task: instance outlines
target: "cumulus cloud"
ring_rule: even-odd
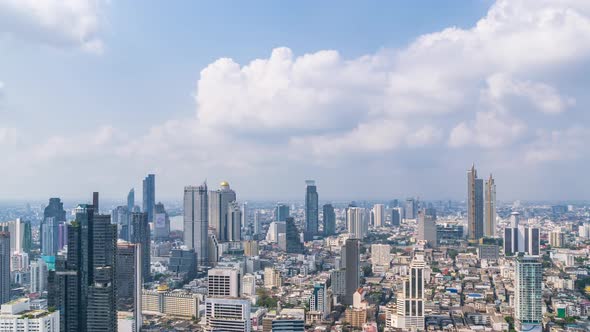
[[[534,141],[526,147],[525,157],[525,161],[532,164],[543,162],[553,162],[579,159],[586,156],[587,142],[590,141],[590,131],[586,128],[578,126],[573,126],[569,128],[561,130],[539,130]]]
[[[106,4],[107,0],[0,0],[0,32],[18,38],[60,47],[78,47],[89,52],[100,53],[103,49],[103,41],[98,37],[102,18],[102,11]]]

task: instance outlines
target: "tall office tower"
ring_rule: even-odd
[[[325,283],[321,282],[322,283],[315,283],[309,302],[309,311],[316,312],[321,312],[323,316],[329,314],[329,306],[328,299],[327,288]]]
[[[335,215],[334,208],[331,204],[327,204],[323,205],[323,220],[324,232],[325,236],[329,236],[337,234],[336,233],[336,219]]]
[[[346,271],[345,269],[341,269],[339,270],[335,270],[331,271],[330,276],[330,283],[333,295],[342,296],[346,295],[346,285],[345,281]]]
[[[131,188],[127,196],[127,209],[129,212],[133,212],[133,209],[135,205],[135,195],[134,188]]]
[[[59,224],[60,224],[66,221],[66,213],[63,208],[63,204],[59,198],[50,198],[49,203],[44,210],[44,217],[41,226],[41,243],[42,253],[47,256],[54,256],[60,248],[59,247]],[[47,225],[49,218],[53,218],[51,226]],[[44,233],[52,238],[47,238],[43,236]],[[50,240],[50,244],[45,244],[43,243]]]
[[[99,192],[93,192],[93,204],[92,204],[97,214],[100,213],[99,206]]]
[[[10,233],[5,231],[0,231],[0,304],[7,303],[10,299],[10,258],[11,252],[10,247]]]
[[[405,204],[404,210],[405,212],[404,219],[415,219],[416,217],[417,206],[416,201],[412,198],[407,198]]]
[[[253,235],[256,237],[261,234],[262,229],[261,228],[261,218],[260,214],[258,210],[255,210],[254,215],[254,224]]]
[[[557,248],[564,247],[565,243],[565,233],[558,229],[559,230],[555,230],[550,233],[550,245]]]
[[[211,233],[209,234],[208,235],[208,262],[210,266],[216,266],[219,261],[220,255],[219,243],[217,239],[215,234]]]
[[[247,202],[243,202],[241,207],[242,217],[241,226],[242,228],[246,228],[248,225],[248,204]]]
[[[380,227],[384,226],[385,222],[385,205],[381,204],[375,204],[373,208],[374,220],[374,224],[373,222],[374,227]]]
[[[399,208],[393,208],[389,210],[390,216],[390,221],[392,226],[400,226],[400,222],[401,216]]]
[[[206,325],[205,330],[208,331],[241,332],[251,332],[251,322],[250,318],[251,310],[251,304],[249,300],[243,299],[208,298],[207,298],[206,301]]]
[[[40,258],[30,263],[30,293],[41,293],[47,290],[47,281],[48,269],[47,265],[43,259]]]
[[[286,249],[287,253],[303,253],[303,245],[300,240],[299,232],[296,225],[293,217],[288,217],[286,220]]]
[[[233,231],[228,229],[228,211],[229,203],[236,201],[236,193],[230,187],[229,182],[223,181],[220,185],[220,189],[211,191],[209,192],[208,211],[209,224],[211,228],[215,229],[215,234],[219,242],[227,242],[229,234]]]
[[[347,225],[348,231],[352,238],[363,239],[367,235],[368,231],[368,224],[370,218],[366,209],[362,208],[355,207],[351,207],[347,209]]]
[[[186,186],[184,189],[184,244],[190,249],[194,249],[197,255],[197,263],[200,265],[207,265],[209,256],[208,253],[208,230],[209,226],[208,219],[208,206],[207,185],[205,183],[200,186]]]
[[[135,212],[131,213],[130,220],[132,230],[130,242],[135,243],[140,243],[142,246],[142,261],[143,273],[142,277],[146,282],[151,280],[151,270],[150,266],[151,258],[151,241],[150,226],[149,226],[147,213],[143,212]]]
[[[318,235],[319,206],[317,188],[314,180],[307,180],[306,183],[305,210],[305,228],[304,237],[305,241],[313,240],[313,237]]]
[[[264,287],[270,289],[276,287],[281,287],[282,285],[282,278],[280,273],[277,269],[269,267],[264,268]]]
[[[242,281],[242,294],[248,296],[252,296],[256,295],[256,277],[252,274],[248,273],[243,276]]]
[[[360,276],[359,264],[360,258],[360,241],[357,239],[347,239],[345,245],[345,264],[346,272],[345,281],[346,289],[345,294],[343,298],[343,304],[348,305],[353,305],[353,296],[356,290],[359,288],[360,284],[359,276]]]
[[[237,242],[241,241],[241,231],[242,211],[239,204],[235,201],[233,201],[228,204],[227,219],[227,241],[232,242]]]
[[[484,235],[487,237],[496,237],[496,188],[495,181],[491,174],[485,182],[485,204],[484,208],[485,212],[484,221]]]
[[[477,178],[477,172],[474,165],[467,173],[468,183],[468,222],[469,240],[478,240],[484,236],[484,225],[483,210],[484,206],[483,197],[483,180]]]
[[[110,215],[103,215],[95,214],[93,206],[84,204],[75,208],[76,220],[68,226],[68,247],[67,260],[57,259],[56,268],[55,285],[50,286],[55,289],[51,302],[56,304],[60,314],[61,331],[101,331],[112,332],[117,331],[117,325],[115,272],[117,233],[117,225],[111,224]]]
[[[29,221],[21,221],[21,226],[22,234],[21,241],[22,239],[21,246],[22,252],[29,254],[33,246],[31,222]],[[16,219],[20,221],[20,218]],[[59,248],[61,249],[63,246]]]
[[[160,202],[155,205],[154,213],[155,211],[154,222],[154,236],[156,240],[164,240],[169,238],[170,232],[170,219],[168,214],[163,204]]]
[[[540,232],[539,228],[526,227],[520,226],[519,229],[519,241],[521,237],[524,238],[524,246],[521,248],[520,244],[523,242],[519,242],[519,252],[525,253],[529,255],[540,255]]]
[[[384,266],[389,267],[392,259],[391,252],[390,254],[391,249],[390,245],[384,244],[371,244],[371,259],[372,265]]]
[[[435,247],[437,246],[437,229],[435,217],[433,217],[430,215],[426,215],[425,210],[418,211],[418,240],[422,241],[426,241],[430,246]]]
[[[514,293],[515,297],[514,306],[515,320],[516,326],[518,331],[542,331],[541,325],[542,321],[542,308],[543,304],[542,297],[542,263],[538,256],[530,256],[519,254],[516,261],[515,278],[515,289]]]
[[[146,178],[144,178],[143,183],[143,204],[142,211],[147,213],[148,218],[148,222],[153,222],[155,202],[155,174],[148,174]]]
[[[208,271],[208,297],[239,297],[241,294],[240,287],[241,277],[238,269],[232,268],[213,268]]]
[[[135,283],[136,263],[135,265],[136,257],[136,247],[138,244],[122,241],[118,241],[117,246],[116,273],[116,283],[117,287],[116,291],[117,305],[117,310],[122,311],[128,311],[134,303],[135,290],[136,286]],[[140,268],[137,272],[141,273],[143,266],[141,263]]]
[[[404,280],[402,293],[398,295],[397,302],[397,318],[395,327],[405,330],[424,330],[425,321],[424,320],[424,274],[425,262],[421,256],[416,255],[410,265],[409,274]]]
[[[274,221],[286,221],[286,218],[290,216],[290,210],[288,205],[280,203],[277,203],[277,204],[274,211]]]

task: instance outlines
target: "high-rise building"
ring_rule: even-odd
[[[564,247],[565,243],[565,233],[558,229],[551,232],[550,233],[550,245],[557,248]]]
[[[400,212],[399,208],[391,208],[390,210],[389,208],[390,218],[390,222],[392,226],[400,226]]]
[[[239,271],[237,269],[224,267],[225,268],[213,268],[208,271],[208,297],[238,297],[241,295],[240,288],[241,279]]]
[[[235,201],[233,201],[228,204],[227,219],[227,236],[226,240],[230,242],[237,242],[241,241],[241,233],[242,211],[240,205]]]
[[[479,179],[477,176],[477,172],[473,164],[471,169],[467,171],[468,185],[468,213],[468,222],[469,240],[478,240],[484,236],[484,220],[483,215],[484,211],[483,190],[483,179]]]
[[[515,297],[514,306],[515,322],[518,331],[542,331],[541,325],[543,316],[542,311],[543,304],[542,297],[542,263],[539,256],[528,256],[521,253],[516,260],[515,279],[514,283],[515,287],[514,293]]]
[[[135,205],[135,195],[134,188],[131,188],[127,196],[127,210],[132,213]]]
[[[128,311],[131,307],[136,308],[138,307],[137,300],[141,300],[141,293],[143,281],[143,272],[142,247],[140,243],[131,243],[123,241],[119,241],[117,245],[116,280],[117,308],[121,311]],[[140,303],[139,308],[141,308]]]
[[[327,291],[326,284],[322,282],[323,283],[316,283],[314,286],[309,302],[309,311],[321,312],[323,315],[327,315],[329,312],[329,303]]]
[[[416,202],[414,198],[407,198],[405,204],[404,210],[405,214],[404,215],[404,219],[414,219],[416,218],[417,206]]]
[[[41,226],[41,245],[42,253],[47,256],[55,256],[58,250],[60,250],[59,243],[59,224],[60,224],[66,221],[66,213],[63,208],[63,204],[59,198],[50,198],[48,206],[44,210],[44,217]]]
[[[54,290],[50,296],[51,302],[55,304],[60,312],[60,331],[99,331],[112,332],[117,331],[115,272],[117,233],[117,225],[111,224],[110,215],[95,215],[93,205],[78,205],[75,211],[77,219],[68,226],[68,251],[66,260],[59,258],[56,263],[56,276],[54,280],[56,284],[49,287]]]
[[[208,205],[207,186],[205,182],[202,186],[187,186],[184,190],[184,244],[190,249],[194,249],[197,255],[197,261],[199,265],[207,265],[209,256],[208,253]]]
[[[229,235],[234,231],[229,228],[228,222],[229,217],[228,214],[230,202],[236,201],[236,193],[230,187],[229,182],[223,181],[220,185],[220,189],[211,191],[209,193],[208,209],[209,225],[211,228],[215,229],[215,234],[219,242],[225,242],[229,241]]]
[[[261,233],[262,232],[261,218],[260,214],[258,210],[255,210],[254,215],[253,236],[254,235],[256,239]]]
[[[331,271],[330,276],[330,283],[333,295],[342,296],[346,295],[346,282],[345,284],[346,271],[345,269],[341,269],[339,270],[335,270]]]
[[[485,183],[485,204],[484,208],[485,212],[484,221],[484,235],[487,237],[496,237],[496,188],[495,181],[491,174]]]
[[[336,219],[335,215],[334,208],[331,204],[324,204],[323,207],[323,218],[324,234],[327,236],[335,235],[336,233]]]
[[[10,299],[10,258],[11,254],[10,245],[10,232],[0,231],[0,304],[7,303]]]
[[[437,247],[437,229],[435,217],[433,217],[430,215],[426,215],[425,210],[418,211],[418,240],[424,241],[429,245],[433,247]]]
[[[305,210],[305,229],[304,236],[306,241],[313,239],[313,237],[318,235],[319,206],[318,195],[317,188],[314,180],[307,180],[306,183]]]
[[[143,277],[144,281],[151,281],[151,270],[150,266],[151,258],[151,238],[150,229],[148,221],[148,217],[147,213],[143,212],[132,212],[130,218],[130,223],[132,228],[131,243],[140,243],[142,250],[142,269]]]
[[[281,287],[282,285],[282,278],[280,273],[277,269],[269,267],[264,268],[264,287],[270,289],[276,287]]]
[[[391,249],[390,245],[384,244],[371,244],[371,259],[372,265],[385,266],[389,267],[392,259],[391,252],[390,254]]]
[[[215,234],[211,233],[208,236],[208,257],[209,265],[212,266],[216,266],[218,262],[221,255],[220,256],[220,251],[219,242],[218,242]]]
[[[370,217],[368,212],[365,208],[352,207],[347,208],[347,226],[348,232],[352,238],[363,239],[367,235],[368,231],[368,226]]]
[[[249,300],[243,299],[210,298],[206,298],[206,331],[242,332],[251,332],[251,322],[250,318],[251,310],[251,305]]]
[[[354,292],[359,288],[360,284],[360,241],[357,239],[347,239],[345,245],[345,266],[346,270],[345,281],[345,294],[343,298],[343,304],[348,305],[352,305]]]
[[[130,224],[129,226],[130,218],[130,212],[126,206],[118,206],[111,211],[111,222],[118,225],[118,237],[123,240],[128,241],[130,240],[129,235],[130,237]]]
[[[248,296],[252,296],[256,295],[256,277],[252,274],[247,274],[246,273],[242,279],[242,294]]]
[[[274,218],[275,216],[274,221],[286,221],[286,218],[290,216],[289,206],[285,204],[279,203],[275,206]]]
[[[47,265],[44,260],[40,258],[30,263],[30,282],[31,280],[30,289],[30,293],[42,293],[47,290],[47,281],[48,269]]]
[[[148,174],[146,178],[144,178],[143,183],[143,202],[142,211],[146,213],[148,218],[148,222],[153,222],[154,215],[155,199],[155,174]]]
[[[163,204],[160,202],[155,205],[154,226],[154,238],[157,240],[165,240],[169,238],[170,232],[170,219],[168,214]]]
[[[519,253],[525,253],[529,255],[539,255],[540,251],[540,231],[538,228],[534,228],[519,224],[519,213],[513,212],[511,215],[511,226],[504,228],[504,252],[505,256],[510,256]]]
[[[381,204],[375,204],[373,208],[374,223],[373,224],[374,227],[380,227],[384,226],[385,222],[385,205]]]
[[[299,253],[303,252],[303,245],[300,240],[300,234],[298,230],[293,217],[288,217],[286,220],[286,234],[285,232],[286,240],[286,251],[289,253]]]
[[[410,265],[409,274],[404,280],[402,292],[397,296],[397,313],[395,323],[395,327],[403,329],[404,331],[411,330],[424,330],[424,283],[425,279],[424,274],[425,263],[421,255],[415,255]]]

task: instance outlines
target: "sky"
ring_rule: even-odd
[[[320,200],[387,199],[417,196],[426,199],[465,199],[467,189],[466,171],[474,162],[481,178],[495,176],[498,200],[590,200],[590,178],[588,174],[590,125],[588,85],[590,78],[590,4],[587,0],[359,1],[220,1],[0,0],[0,200],[43,200],[56,196],[68,199],[88,199],[94,190],[104,197],[123,201],[131,186],[141,193],[141,179],[148,173],[156,173],[157,200],[180,200],[184,186],[207,181],[211,189],[227,179],[241,199],[287,200],[304,198],[305,179],[316,179]]]

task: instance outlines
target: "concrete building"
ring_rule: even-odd
[[[427,215],[423,209],[418,212],[418,218],[417,222],[418,226],[418,240],[426,242],[429,246],[436,247],[437,245],[437,230],[436,219],[431,215]]]
[[[209,256],[208,251],[208,235],[209,223],[207,187],[206,183],[199,186],[186,186],[184,189],[184,243],[188,249],[194,249],[197,256],[197,261],[198,265],[208,265]]]
[[[314,180],[307,180],[306,183],[305,208],[305,230],[304,235],[305,241],[311,240],[315,236],[319,235],[318,229],[319,221],[319,205],[317,188]]]
[[[205,331],[212,331],[237,332],[251,332],[251,322],[250,318],[251,312],[251,305],[249,300],[241,299],[215,298],[207,298],[206,303],[206,324]]]
[[[550,231],[549,241],[551,246],[554,247],[560,248],[565,246],[565,233],[564,233],[560,230],[555,230],[551,232]]]
[[[58,311],[36,310],[31,308],[29,299],[25,298],[21,298],[1,305],[0,310],[0,331],[31,332],[60,332],[60,315]]]
[[[143,181],[143,202],[142,211],[147,214],[148,222],[154,222],[155,196],[155,174],[148,174]]]
[[[477,177],[477,171],[473,165],[471,169],[467,171],[468,187],[467,194],[468,198],[467,202],[468,204],[468,222],[469,240],[475,241],[478,240],[484,236],[484,213],[483,184],[483,180]]]
[[[374,219],[373,226],[376,227],[380,227],[384,226],[385,222],[385,205],[383,204],[375,204],[373,207],[373,221]]]
[[[161,287],[158,291],[146,290],[142,290],[142,311],[146,311],[148,313],[158,313],[182,319],[199,319],[199,300],[198,295],[179,291],[169,292],[167,287]]]
[[[10,248],[11,244],[10,233],[6,232],[0,231],[0,304],[7,303],[10,299],[10,258],[11,252]]]
[[[265,288],[270,289],[274,287],[281,287],[282,285],[282,278],[279,271],[277,269],[269,267],[264,268],[264,284]]]
[[[240,288],[241,280],[239,271],[236,269],[223,267],[225,268],[213,268],[208,271],[208,297],[238,297],[241,295]]]
[[[326,204],[322,206],[323,212],[323,219],[324,235],[327,236],[335,235],[336,231],[336,218],[334,208],[332,204]]]
[[[371,261],[372,265],[384,266],[389,267],[391,260],[391,246],[386,244],[371,244]]]
[[[343,297],[343,304],[348,305],[352,305],[354,292],[357,290],[360,285],[360,241],[357,239],[347,239],[345,245],[345,266],[346,270],[345,281],[345,294]]]
[[[248,296],[252,296],[256,295],[256,277],[252,274],[247,274],[243,275],[242,282],[242,294]]]
[[[347,226],[348,232],[352,238],[359,239],[363,239],[367,235],[368,231],[368,227],[370,218],[369,213],[366,209],[362,208],[354,207],[349,207],[347,210]]]
[[[47,290],[47,281],[48,269],[47,265],[43,259],[37,259],[30,264],[31,281],[30,288],[31,293],[42,293]]]
[[[397,296],[397,312],[394,321],[394,326],[404,330],[423,330],[425,325],[424,316],[424,286],[425,278],[424,273],[425,263],[422,257],[416,254],[410,265],[409,274],[404,280],[403,287],[403,291]]]
[[[496,186],[495,181],[491,174],[485,183],[485,198],[484,213],[485,211],[484,220],[484,235],[487,237],[496,237],[496,215],[497,217],[496,208]]]

